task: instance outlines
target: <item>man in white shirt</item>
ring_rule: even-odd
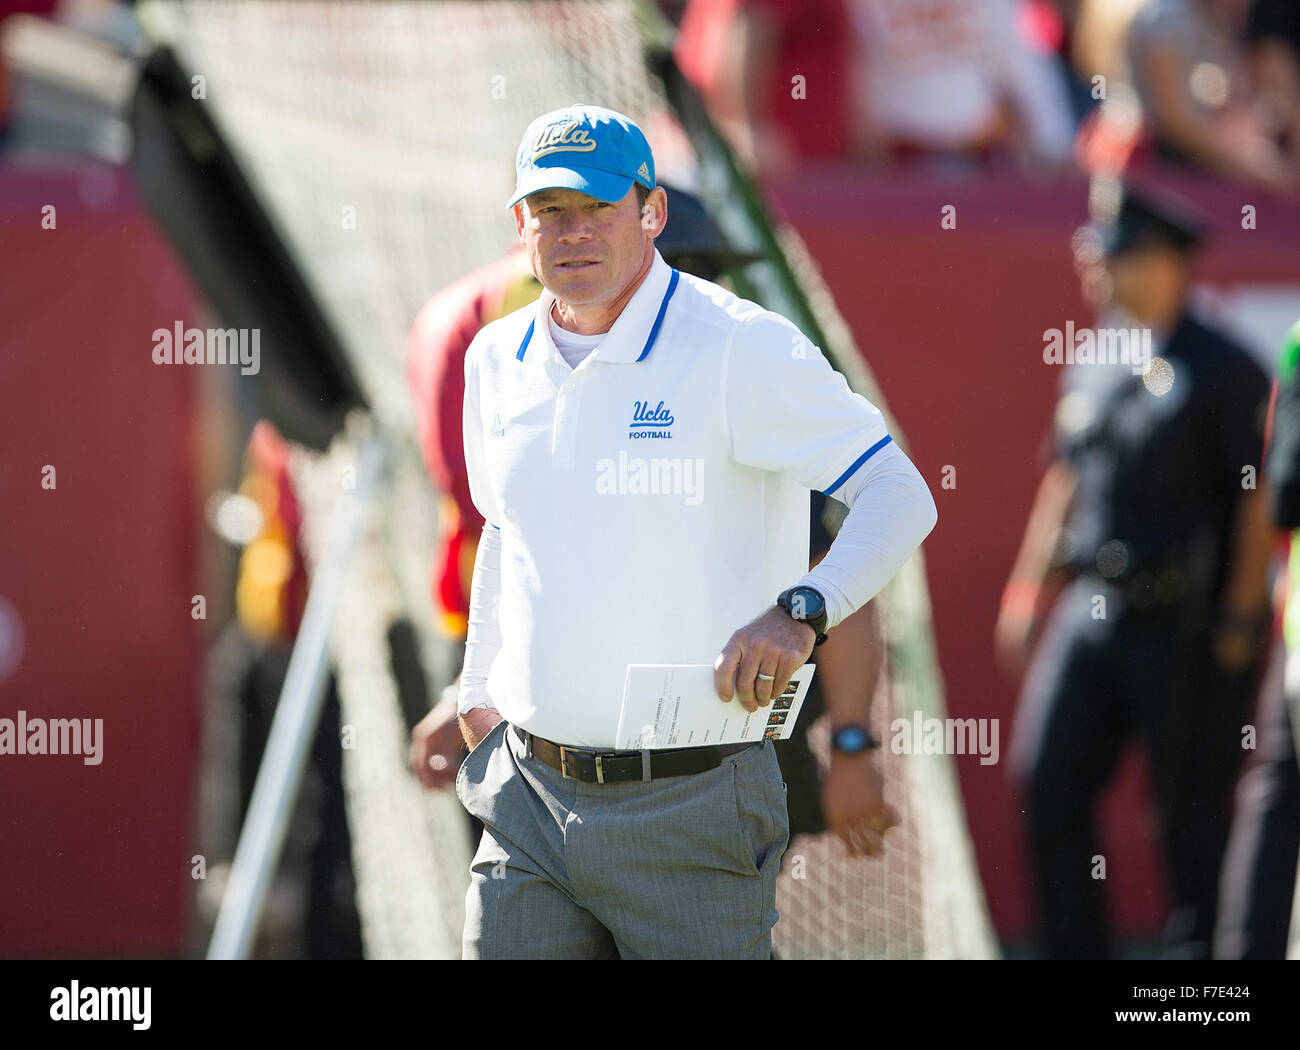
[[[653,245],[668,216],[646,137],[628,118],[601,107],[577,105],[539,117],[523,135],[512,199],[518,234],[545,291],[536,303],[483,327],[466,354],[464,444],[471,496],[486,521],[475,565],[459,711],[470,753],[457,778],[458,796],[485,825],[467,897],[465,957],[769,957],[777,871],[789,836],[783,786],[773,748],[765,743],[628,752],[614,749],[627,664],[712,664],[717,696],[683,697],[683,703],[735,703],[750,713],[771,702],[824,634],[875,595],[931,530],[937,515],[926,483],[890,438],[878,409],[856,394],[793,324],[715,285],[669,268]],[[816,488],[851,508],[834,545],[813,571],[807,571],[808,492]],[[886,807],[856,830],[865,842],[878,841],[894,818]]]

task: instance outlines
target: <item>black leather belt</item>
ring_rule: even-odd
[[[762,744],[754,743],[647,751],[592,750],[557,744],[512,725],[511,729],[519,738],[531,756],[560,771],[564,778],[590,783],[641,781],[700,773],[717,767],[725,756]]]

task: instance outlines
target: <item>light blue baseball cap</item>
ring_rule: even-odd
[[[648,141],[639,127],[625,115],[603,107],[575,104],[540,116],[530,124],[521,141],[516,160],[517,178],[515,191],[506,205],[512,207],[529,195],[542,189],[565,188],[576,190],[607,202],[620,201],[637,182],[652,190],[655,186],[654,161]]]

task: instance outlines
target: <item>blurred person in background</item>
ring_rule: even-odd
[[[1267,590],[1273,538],[1267,496],[1257,480],[1269,383],[1250,355],[1187,308],[1193,251],[1202,238],[1200,218],[1168,195],[1126,191],[1100,227],[1082,231],[1076,241],[1085,297],[1104,305],[1097,332],[1150,333],[1150,353],[1118,363],[1074,363],[1065,369],[1054,425],[1056,452],[1039,488],[999,613],[994,641],[1003,667],[1017,673],[1034,650],[1023,684],[1011,752],[1013,774],[1021,788],[1046,952],[1051,958],[1099,958],[1112,954],[1104,910],[1105,868],[1095,829],[1095,806],[1125,746],[1136,736],[1146,746],[1172,903],[1166,934],[1171,956],[1207,957],[1215,927],[1220,868],[1228,834],[1230,800],[1267,627]]]
[[[501,258],[466,275],[433,296],[421,310],[411,330],[408,346],[407,377],[414,407],[418,439],[426,468],[438,497],[439,540],[434,557],[431,589],[437,628],[443,636],[463,645],[467,637],[470,588],[482,520],[470,497],[462,434],[465,354],[481,327],[535,300],[542,291],[521,248],[513,248]],[[452,789],[466,749],[457,719],[459,676],[441,691],[438,703],[412,728],[409,758],[412,769],[426,790]],[[466,812],[467,827],[472,849],[476,849],[483,825]]]
[[[1065,85],[1076,124],[1095,108],[1097,101],[1093,96],[1090,80],[1078,72],[1073,57],[1077,41],[1079,19],[1086,0],[1023,0],[1018,13],[1018,21],[1025,40],[1034,51],[1050,56],[1058,77]]]
[[[1300,394],[1300,325],[1297,321],[1285,339],[1275,382],[1271,434],[1264,465],[1273,495],[1273,520],[1276,527],[1289,531],[1290,549],[1282,609],[1283,673],[1267,675],[1254,718],[1258,736],[1239,781],[1231,835],[1224,864],[1214,954],[1216,958],[1249,959],[1285,959],[1300,852],[1300,767],[1297,763],[1300,693]]]
[[[1130,25],[1134,17],[1147,0],[1078,0],[1073,27],[1073,36],[1070,56],[1076,75],[1090,86],[1094,77],[1104,77],[1107,94],[1112,84],[1128,81],[1128,73],[1125,49]]]
[[[799,160],[817,157],[855,157],[886,162],[902,160],[965,164],[1008,153],[1032,168],[1055,170],[1070,161],[1074,127],[1069,96],[1048,55],[1028,46],[1020,30],[1017,0],[691,0],[683,17],[676,58],[750,168],[765,174],[779,173]]]
[[[848,156],[852,151],[854,127],[851,106],[853,56],[845,0],[689,0],[682,18],[674,54],[681,69],[703,97],[715,121],[750,171],[776,175],[807,159]]]
[[[968,158],[1013,155],[1027,169],[1054,171],[1070,163],[1075,126],[1070,98],[1049,56],[1026,41],[1020,16],[1025,9],[1015,0],[848,0],[858,58],[854,63],[857,118],[868,141],[882,144],[893,157]]]
[[[861,841],[851,832],[855,822],[884,808],[890,812],[891,824],[898,824],[898,815],[884,800],[884,780],[871,755],[880,743],[869,731],[871,708],[884,663],[885,649],[874,602],[870,602],[845,620],[838,629],[842,637],[828,640],[809,658],[818,665],[791,738],[776,742],[776,752],[787,787],[787,807],[791,836],[833,831],[851,857],[883,855],[883,841]],[[844,505],[816,491],[811,495],[810,568],[818,564],[828,551],[844,517]],[[829,760],[824,768],[810,747],[807,731],[824,713],[828,715],[830,734]]]
[[[230,827],[205,827],[203,833],[218,842],[234,839],[244,824],[306,604],[309,580],[301,542],[302,514],[289,469],[290,446],[271,423],[262,419],[252,429],[238,494],[255,510],[256,530],[241,551],[235,594],[236,619],[220,636],[211,654],[210,677],[218,708],[207,718],[237,719],[237,810],[215,820]],[[282,917],[302,946],[291,951],[311,959],[361,958],[362,944],[342,774],[341,709],[333,672],[326,677],[321,714],[289,832],[289,844],[277,878],[288,913]],[[228,770],[208,768],[205,790],[210,796],[225,788]],[[229,731],[228,725],[204,727],[212,741]],[[226,855],[213,884],[218,892],[224,885]],[[266,949],[279,955],[283,945],[268,943]],[[214,800],[208,812],[223,808]]]
[[[1158,159],[1203,169],[1251,187],[1287,195],[1300,187],[1300,170],[1294,145],[1289,152],[1281,146],[1283,132],[1275,106],[1276,87],[1270,84],[1267,103],[1261,107],[1244,44],[1250,0],[1145,0],[1129,23],[1124,46],[1128,75],[1140,107],[1143,128]],[[1266,72],[1276,68],[1273,48],[1265,51]],[[1282,123],[1290,124],[1294,117],[1283,112]]]
[[[12,113],[13,85],[13,75],[8,65],[3,45],[5,30],[4,23],[0,21],[0,149],[4,148],[9,129]]]
[[[1293,0],[1256,0],[1252,5],[1248,29],[1249,59],[1265,133],[1278,142],[1293,171],[1300,170],[1300,4]]]
[[[408,370],[420,443],[431,479],[440,493],[441,538],[435,559],[432,593],[443,635],[463,642],[466,636],[470,582],[482,520],[469,498],[461,427],[465,352],[480,327],[535,300],[542,291],[523,250],[515,247],[502,258],[474,272],[434,296],[421,311],[410,335]],[[818,666],[791,739],[775,744],[787,790],[791,835],[834,831],[850,856],[879,856],[883,841],[863,838],[852,831],[859,819],[887,811],[895,825],[898,814],[884,800],[884,781],[872,753],[878,745],[869,730],[871,706],[885,650],[872,602],[848,617],[809,658]],[[726,268],[751,261],[756,257],[732,251],[694,196],[667,186],[670,220],[655,244],[672,266],[715,281]],[[458,683],[453,683],[411,734],[410,767],[428,790],[452,788],[465,749],[457,721]],[[811,497],[810,565],[815,565],[828,551],[847,509],[837,501],[815,492]],[[829,713],[832,740],[829,764],[824,775],[807,741],[807,729],[824,711]],[[476,844],[482,825],[467,812],[471,839]]]

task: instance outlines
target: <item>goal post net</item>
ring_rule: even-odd
[[[404,617],[416,624],[427,679],[439,688],[455,678],[461,654],[436,634],[427,584],[437,528],[436,501],[420,461],[405,368],[409,327],[429,296],[504,253],[514,234],[503,204],[513,185],[513,156],[524,127],[540,113],[582,100],[623,111],[639,123],[653,143],[660,179],[697,192],[735,247],[763,250],[769,258],[735,275],[737,291],[787,315],[818,342],[855,388],[888,413],[884,397],[795,231],[771,225],[756,187],[739,170],[667,56],[672,31],[651,5],[627,0],[352,2],[305,0],[143,0],[137,11],[146,36],[175,50],[353,365],[389,447],[388,464],[336,613],[331,649],[345,724],[353,728],[344,771],[364,941],[370,958],[451,957],[458,954],[471,850],[455,796],[425,793],[406,766],[407,733],[385,641],[390,623]],[[831,834],[793,838],[778,886],[777,952],[784,958],[971,958],[997,955],[951,757],[931,754],[895,755],[887,746],[881,755],[889,797],[903,815],[881,860],[851,860]],[[918,552],[876,601],[886,645],[885,668],[873,708],[873,728],[886,740],[894,718],[945,717],[922,558]],[[357,434],[344,431],[324,455],[300,450],[293,457],[309,557],[317,557],[343,473],[355,460]],[[809,733],[815,753],[826,762],[828,728],[822,720]]]

